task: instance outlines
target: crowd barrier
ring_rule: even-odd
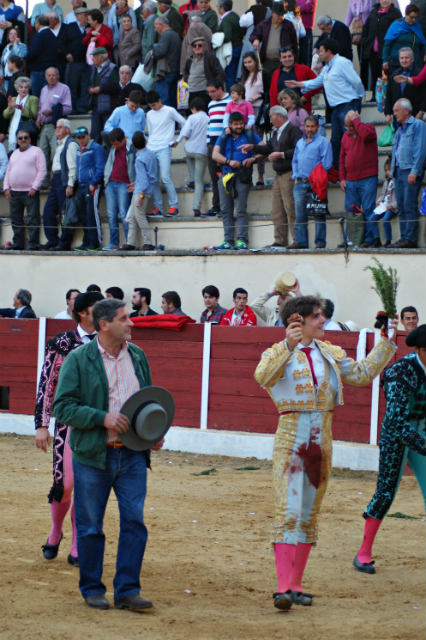
[[[253,327],[227,327],[195,324],[186,326],[179,332],[169,330],[136,328],[132,329],[132,341],[143,349],[149,358],[154,384],[168,388],[174,396],[176,407],[174,425],[196,429],[268,434],[274,433],[277,422],[277,413],[269,396],[254,380],[253,373],[263,351],[283,336],[283,328]],[[32,415],[34,411],[37,380],[43,359],[45,341],[59,332],[75,327],[73,322],[41,318],[37,320],[11,319],[0,319],[0,413]],[[333,428],[333,439],[356,443],[376,444],[385,402],[377,380],[368,386],[359,388],[348,385],[344,387],[344,406],[336,407]],[[343,347],[349,356],[356,358],[359,333],[326,331],[326,339]],[[397,334],[398,358],[406,354],[405,334]],[[366,353],[372,349],[377,334],[367,333]]]

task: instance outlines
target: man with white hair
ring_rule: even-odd
[[[411,102],[405,98],[401,98],[394,104],[393,111],[395,118],[400,125],[397,130],[393,141],[392,152],[391,174],[394,179],[395,191],[399,216],[400,232],[401,236],[400,240],[390,246],[396,249],[417,248],[418,224],[419,211],[418,206],[418,197],[424,173],[424,164],[426,153],[426,126],[422,120],[413,118]]]
[[[244,145],[248,149],[253,149],[256,153],[264,155],[273,163],[273,167],[276,173],[274,181],[271,217],[274,225],[274,242],[264,248],[276,251],[285,249],[289,243],[289,230],[293,241],[296,241],[294,230],[295,216],[292,175],[292,159],[297,142],[302,136],[300,129],[289,121],[287,110],[279,106],[274,106],[269,110],[270,121],[275,130],[273,136],[267,143],[263,142],[257,145]]]
[[[59,240],[58,229],[59,219],[65,203],[65,199],[73,197],[76,177],[76,155],[78,148],[78,144],[71,135],[71,126],[69,120],[61,118],[57,121],[55,130],[57,142],[52,164],[52,183],[43,213],[43,222],[44,230],[47,241],[43,248],[51,250],[69,250],[71,245],[73,231],[68,228],[63,228],[61,237]]]
[[[69,87],[59,81],[59,73],[56,67],[49,67],[45,73],[47,85],[42,88],[40,96],[38,113],[36,123],[41,130],[39,145],[45,155],[47,171],[49,172],[50,164],[55,152],[56,146],[56,132],[55,127],[58,119],[71,113],[72,108],[71,93]]]
[[[327,15],[320,15],[317,20],[317,24],[318,28],[321,32],[321,36],[317,39],[315,46],[315,50],[318,51],[322,42],[328,38],[334,38],[339,44],[339,48],[338,53],[348,59],[352,61],[353,57],[352,46],[352,38],[349,28],[342,22],[333,19]]]
[[[152,49],[153,45],[156,41],[157,35],[154,27],[154,23],[157,13],[157,3],[153,0],[145,0],[142,6],[143,29],[142,32],[142,62],[143,62],[147,53]]]
[[[60,74],[60,79],[64,81],[65,75],[65,68],[66,64],[65,51],[65,42],[67,27],[61,21],[58,14],[54,9],[45,13],[49,21],[49,27],[55,38],[56,54],[56,58],[55,65],[58,69]]]
[[[86,114],[89,110],[89,95],[90,67],[86,61],[86,54],[87,48],[82,41],[86,34],[86,29],[88,22],[88,12],[86,8],[81,7],[75,9],[76,21],[72,22],[67,25],[64,50],[67,63],[66,74],[65,73],[66,83],[70,89],[72,101],[72,113]]]
[[[167,18],[163,17],[157,17],[154,23],[154,27],[159,37],[158,43],[153,46],[155,65],[155,74],[156,80],[155,89],[159,94],[163,104],[172,107],[176,107],[177,85],[180,64],[181,46],[181,40],[177,33],[172,29]],[[166,65],[166,73],[160,75],[159,65]]]

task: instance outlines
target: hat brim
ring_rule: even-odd
[[[173,398],[169,391],[165,388],[153,386],[149,386],[141,389],[131,396],[123,405],[120,412],[128,417],[131,424],[128,431],[119,435],[120,439],[124,445],[130,449],[140,451],[147,450],[151,448],[162,439],[170,427],[174,417],[175,405]],[[147,437],[140,437],[135,431],[132,425],[133,417],[140,407],[150,401],[160,404],[166,412],[167,416],[167,424],[166,428],[159,428],[157,432]]]

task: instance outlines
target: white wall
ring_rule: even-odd
[[[352,319],[360,327],[373,325],[375,314],[382,306],[377,294],[371,289],[373,283],[370,272],[363,269],[371,262],[371,254],[365,252],[353,253],[346,264],[343,253],[281,255],[142,256],[128,257],[95,255],[91,256],[0,255],[0,273],[2,277],[0,307],[11,306],[14,293],[19,287],[29,289],[33,296],[33,306],[38,316],[53,316],[65,307],[65,291],[73,286],[83,291],[89,283],[98,283],[103,289],[114,285],[122,287],[129,302],[134,287],[147,285],[152,291],[152,307],[160,312],[161,294],[168,290],[177,290],[182,298],[183,310],[198,321],[202,308],[201,288],[208,284],[214,284],[220,288],[222,306],[229,307],[232,303],[232,290],[241,285],[249,291],[249,300],[272,288],[276,275],[284,271],[293,271],[299,279],[303,294],[317,294],[332,299],[336,304],[335,318],[342,321]],[[397,303],[398,309],[412,303],[418,308],[421,321],[426,323],[426,254],[400,254],[396,253],[378,257],[387,269],[388,265],[397,269],[400,280]]]

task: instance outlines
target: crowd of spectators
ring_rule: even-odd
[[[378,147],[374,126],[361,123],[363,100],[370,89],[374,101],[376,80],[384,74],[388,77],[384,114],[396,131],[387,177],[394,193],[394,203],[383,213],[387,246],[406,249],[418,247],[418,196],[424,173],[426,127],[422,119],[426,109],[425,20],[423,3],[406,5],[403,18],[397,0],[349,0],[345,23],[326,15],[316,16],[317,0],[259,0],[240,17],[233,9],[233,0],[217,0],[214,7],[205,0],[192,0],[176,9],[170,0],[146,0],[134,11],[125,0],[100,0],[98,8],[88,9],[84,0],[72,0],[72,11],[65,15],[55,0],[36,3],[30,16],[12,2],[0,5],[1,66],[0,99],[0,178],[4,178],[3,192],[9,202],[13,239],[5,248],[13,250],[71,250],[77,226],[85,231],[77,251],[155,250],[149,221],[164,215],[170,217],[179,216],[179,200],[172,174],[172,147],[184,140],[188,171],[187,190],[193,190],[192,216],[221,216],[225,240],[211,250],[248,250],[247,200],[253,184],[253,165],[257,165],[257,187],[265,184],[265,161],[271,161],[275,172],[271,215],[275,235],[267,250],[308,249],[308,217],[315,213],[315,249],[326,248],[326,208],[316,205],[326,201],[328,181],[338,182],[345,193],[347,220],[343,246],[381,247],[377,210]],[[312,112],[312,98],[323,91],[331,128],[331,143],[326,139],[321,119]],[[98,199],[105,194],[110,239],[103,238]],[[213,193],[210,209],[201,211],[207,168]],[[73,129],[68,115],[91,114],[91,126]],[[400,238],[392,244],[389,220],[399,214]],[[40,213],[40,189],[49,189],[48,200]],[[358,55],[359,75],[352,62],[355,49]],[[163,210],[162,184],[167,194],[168,206]],[[360,150],[366,154],[367,163],[357,163]],[[47,242],[40,246],[41,223]],[[126,242],[120,244],[120,221]],[[314,43],[314,26],[321,33]]]
[[[289,289],[283,289],[278,277],[272,290],[261,293],[248,304],[248,291],[241,287],[235,288],[232,293],[233,304],[228,310],[220,305],[220,291],[216,285],[206,285],[200,291],[204,308],[196,322],[203,324],[208,323],[226,326],[282,326],[281,312],[285,304],[291,299],[302,295],[299,282],[293,275],[296,284]],[[182,299],[177,291],[169,290],[161,294],[161,308],[157,311],[151,307],[152,289],[145,287],[134,287],[129,303],[132,309],[130,314],[131,318],[168,314],[178,316],[188,316],[182,309]],[[13,308],[0,308],[0,318],[37,318],[31,306],[32,296],[27,289],[18,289],[13,298]],[[334,301],[324,298],[322,302],[322,312],[326,320],[323,329],[337,331],[355,331],[359,330],[355,323],[348,320],[344,323],[334,319]],[[419,322],[417,309],[412,305],[401,308],[400,319],[403,330],[409,332],[416,328]],[[81,292],[78,288],[70,288],[65,295],[66,308],[55,315],[54,319],[73,320],[74,301]],[[98,284],[89,284],[85,292],[97,292],[105,297],[125,301],[125,293],[120,286],[110,286],[102,290]]]

